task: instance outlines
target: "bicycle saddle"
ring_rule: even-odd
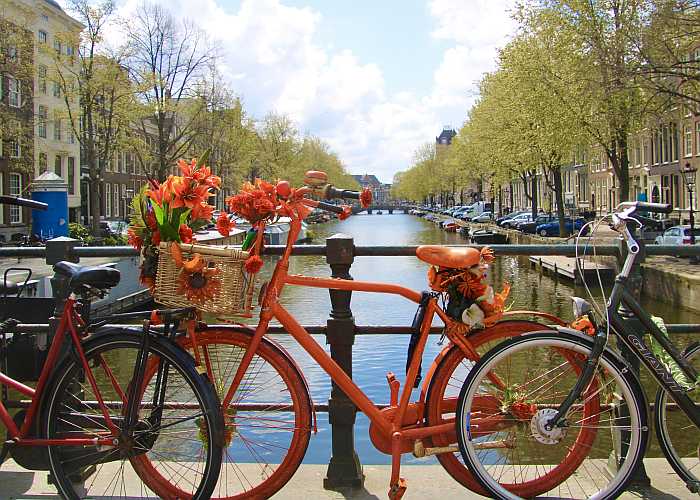
[[[65,261],[61,261],[52,266],[55,273],[68,279],[68,285],[71,290],[75,290],[81,286],[86,285],[103,290],[111,288],[118,284],[120,279],[120,274],[119,270],[103,266],[83,266]]]
[[[478,264],[480,260],[480,251],[474,248],[465,247],[459,248],[436,245],[421,245],[416,250],[416,256],[421,260],[429,264],[441,267],[454,268],[466,268]]]

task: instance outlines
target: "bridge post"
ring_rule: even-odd
[[[357,408],[337,385],[333,382],[329,402],[329,421],[332,432],[332,454],[324,482],[324,488],[331,489],[346,487],[361,488],[364,482],[362,467],[354,447],[354,426]],[[352,351],[355,335],[355,323],[350,307],[352,291],[329,290],[332,309],[327,323],[326,338],[330,347],[332,359],[352,378]],[[354,241],[352,237],[344,234],[336,234],[326,239],[326,259],[331,268],[332,278],[352,279],[349,271],[354,259]]]

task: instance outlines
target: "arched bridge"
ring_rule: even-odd
[[[408,211],[414,208],[414,206],[405,204],[397,204],[387,203],[385,204],[374,204],[367,208],[363,208],[360,206],[353,206],[352,210],[353,214],[357,214],[366,211],[369,215],[380,211],[384,213],[387,212],[392,215],[395,212],[408,213]]]

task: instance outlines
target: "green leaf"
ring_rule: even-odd
[[[155,216],[159,226],[163,226],[165,221],[164,216],[164,210],[161,206],[154,202],[153,201],[151,205],[154,211]]]
[[[207,149],[200,157],[197,161],[197,166],[200,167],[206,164],[210,155],[210,149]]]
[[[179,218],[179,222],[178,227],[183,224],[187,224],[186,223],[187,218],[191,212],[191,209],[188,209],[182,213]]]

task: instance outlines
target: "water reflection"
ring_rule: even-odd
[[[442,231],[434,224],[413,216],[400,214],[386,215],[358,215],[343,221],[311,226],[315,236],[315,243],[323,243],[325,237],[340,232],[354,236],[355,245],[461,244],[466,242],[459,235]],[[500,257],[492,267],[490,279],[498,290],[505,281],[512,284],[511,299],[514,309],[531,309],[544,311],[571,320],[570,295],[585,296],[585,290],[567,281],[558,281],[531,269],[527,257]],[[406,336],[374,336],[357,336],[354,348],[354,380],[375,402],[388,403],[389,393],[385,377],[386,371],[393,371],[398,377],[403,378],[408,340]],[[354,279],[395,283],[417,290],[427,289],[427,265],[415,258],[399,257],[360,257],[355,260],[350,272]],[[410,325],[415,311],[415,304],[396,296],[355,292],[352,298],[352,309],[357,325]],[[330,309],[328,290],[288,286],[280,300],[302,324],[318,325],[326,322]],[[288,336],[277,336],[277,340],[286,347],[299,362],[310,386],[315,402],[326,402],[330,391],[330,383],[327,375]],[[309,463],[327,463],[330,455],[330,434],[326,413],[319,413],[319,434],[312,438],[305,461]],[[389,463],[389,457],[374,450],[367,435],[368,420],[360,413],[356,428],[356,446],[362,462],[366,464]],[[330,270],[323,257],[301,256],[290,259],[290,272],[314,276],[329,276]],[[656,301],[644,300],[644,305],[670,322],[700,322],[700,315],[677,309]],[[437,335],[428,342],[423,364],[425,371],[440,348]],[[407,454],[405,462],[431,463],[432,458],[416,459]],[[274,258],[270,257],[264,272],[270,273]],[[688,343],[686,338],[674,337],[680,346]],[[324,337],[316,340],[324,344]]]

